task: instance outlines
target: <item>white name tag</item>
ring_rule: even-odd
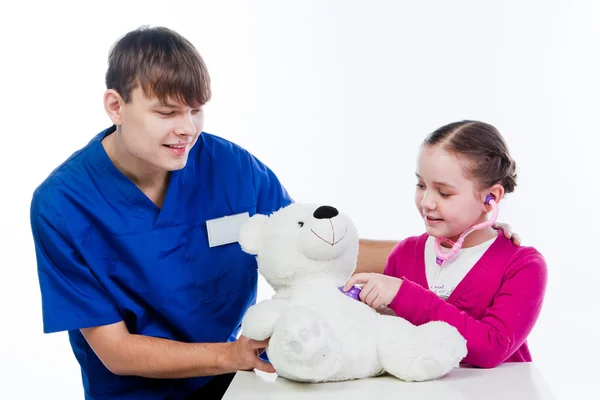
[[[209,244],[209,247],[214,247],[237,242],[238,240],[239,231],[244,222],[249,219],[249,212],[238,214],[210,220],[206,221]]]

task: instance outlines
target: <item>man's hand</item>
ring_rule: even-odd
[[[511,240],[514,245],[519,246],[521,245],[521,240],[519,235],[515,233],[512,232],[512,229],[510,225],[506,223],[498,223],[498,222],[493,225],[494,229],[498,230],[498,229],[503,231],[504,235],[507,239]]]
[[[363,284],[361,292],[359,296],[360,300],[367,304],[373,308],[376,309],[382,306],[388,306],[395,297],[402,283],[402,279],[375,273],[358,273],[351,277],[342,290],[347,291],[354,285]]]
[[[255,369],[269,373],[274,373],[275,371],[271,364],[263,361],[258,357],[267,347],[269,340],[258,341],[250,339],[243,335],[241,335],[236,341],[229,343],[228,351],[224,355],[224,364],[231,370],[251,370]]]

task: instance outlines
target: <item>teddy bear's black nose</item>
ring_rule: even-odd
[[[337,209],[333,207],[329,206],[319,206],[315,211],[313,215],[314,218],[319,219],[330,219],[338,215],[339,213]]]

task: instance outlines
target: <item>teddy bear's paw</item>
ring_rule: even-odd
[[[432,321],[418,327],[417,330],[420,341],[421,348],[420,353],[413,361],[411,365],[411,378],[415,381],[422,381],[440,378],[459,365],[460,361],[467,355],[466,341],[460,334],[456,328],[444,322],[438,321]]]
[[[454,327],[442,322],[432,322],[416,327],[412,326],[409,330],[407,321],[397,317],[388,316],[379,319],[378,334],[378,350],[381,362],[388,372],[405,381],[422,381],[436,379],[445,375],[453,368],[457,366],[466,353],[466,342]]]
[[[440,374],[433,377],[436,378],[445,374],[459,365],[460,361],[467,355],[467,348],[466,341],[456,328],[442,321],[432,321],[418,327],[417,330],[419,336],[423,337],[423,360],[430,359],[435,361],[439,366],[441,370]]]
[[[296,380],[309,381],[313,382],[324,381],[337,372],[341,363],[340,353],[341,345],[325,321],[314,312],[308,309],[297,307],[287,313],[284,324],[279,331],[279,322],[270,342],[270,347],[274,346],[278,349],[274,360],[270,355],[270,359],[278,373],[284,377],[288,376]]]

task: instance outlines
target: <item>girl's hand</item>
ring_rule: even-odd
[[[499,229],[503,231],[504,235],[507,239],[511,240],[514,245],[519,246],[521,245],[521,240],[519,235],[515,233],[512,233],[512,229],[510,225],[506,223],[500,223],[496,222],[493,226],[493,228],[497,230]]]
[[[358,273],[351,277],[345,285],[343,289],[346,293],[353,285],[363,284],[359,297],[361,301],[375,309],[376,309],[382,306],[388,306],[395,297],[402,283],[402,279],[375,273]]]

